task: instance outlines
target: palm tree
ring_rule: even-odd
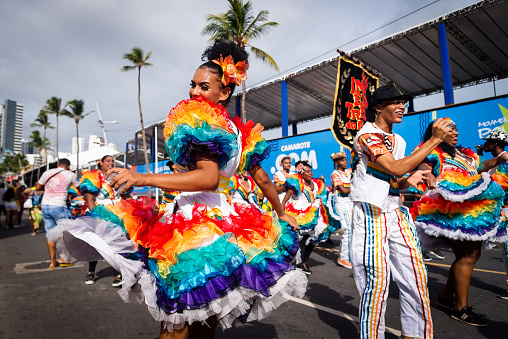
[[[252,5],[251,1],[243,2],[243,0],[227,0],[229,3],[229,8],[227,12],[217,15],[208,15],[206,19],[209,24],[202,30],[201,35],[211,35],[210,41],[218,39],[231,40],[244,50],[248,47],[254,54],[258,58],[279,72],[279,67],[271,56],[262,50],[251,45],[249,41],[259,38],[267,33],[274,27],[280,25],[276,22],[266,22],[268,19],[269,11],[265,10],[261,11],[256,15],[252,12]],[[242,122],[246,121],[245,99],[246,93],[246,89],[245,82],[242,82],[241,113]]]
[[[20,172],[24,169],[28,167],[29,163],[24,153],[18,153],[13,156],[11,155],[5,157],[3,162],[2,165],[2,170],[3,170],[7,169],[9,172],[13,172],[15,174],[20,174]]]
[[[41,131],[35,130],[34,130],[30,136],[31,142],[30,140],[29,145],[35,147],[39,149],[39,153],[42,149],[48,151],[49,141],[46,137],[41,137],[40,132]],[[38,166],[38,170],[37,177],[38,179],[40,176],[40,167],[42,166]]]
[[[59,117],[62,113],[61,112],[61,105],[62,99],[55,96],[53,97],[52,97],[46,101],[46,105],[43,109],[49,113],[57,115],[56,116],[56,151],[58,161],[59,159],[59,154],[58,156],[59,148],[59,135],[58,131],[59,125]]]
[[[84,113],[84,100],[73,99],[75,100],[68,101],[65,106],[70,108],[70,111],[64,108],[61,112],[61,115],[69,117],[74,119],[76,124],[76,131],[77,153],[77,164],[76,173],[78,176],[80,175],[79,170],[80,166],[79,159],[79,151],[80,153],[79,144],[79,121],[85,119],[83,118],[95,111],[87,112],[89,113]]]
[[[138,104],[140,116],[140,122],[142,134],[144,153],[145,162],[146,166],[146,173],[150,173],[149,166],[148,151],[145,132],[141,103],[140,98],[140,82],[141,68],[145,66],[152,66],[152,63],[147,62],[151,55],[151,51],[148,52],[145,57],[143,50],[135,46],[130,53],[124,54],[123,59],[130,61],[133,65],[122,66],[121,72],[124,72],[138,68]],[[151,196],[151,189],[149,185],[147,194],[150,199]]]
[[[49,121],[48,113],[50,113],[49,111],[42,109],[39,114],[37,118],[35,119],[34,123],[31,124],[30,127],[42,127],[44,128],[43,139],[46,139],[46,131],[48,128],[53,129],[55,129],[54,128]],[[45,152],[44,153],[44,162],[48,167],[47,156],[47,148],[44,148]]]

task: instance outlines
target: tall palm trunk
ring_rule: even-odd
[[[56,114],[56,144],[57,160],[59,160],[59,132],[58,134],[59,126],[59,122],[58,124],[59,118],[59,114]]]
[[[46,170],[50,169],[49,168],[47,160],[47,144],[44,149],[44,161],[43,159],[45,166],[46,164]],[[46,126],[44,129],[44,135],[43,133],[44,137],[43,140],[46,140]]]
[[[245,123],[247,119],[246,114],[245,104],[246,98],[246,88],[245,81],[243,81],[242,83],[242,87],[241,106],[241,118],[243,123]]]
[[[149,165],[148,152],[146,140],[145,128],[144,127],[143,117],[140,98],[140,77],[141,67],[138,67],[138,102],[140,117],[140,122],[142,133],[143,144],[146,169],[146,173],[150,173]],[[150,199],[151,197],[151,187],[147,185],[147,195]]]
[[[38,175],[37,173],[37,178],[40,178],[40,167],[42,166],[38,166],[38,173],[37,171]]]
[[[76,174],[79,178],[80,177],[80,173],[79,171],[80,167],[79,156],[80,151],[79,146],[79,127],[78,129],[79,123],[79,119],[76,118],[75,120],[76,122],[76,126],[77,140],[76,138],[77,146],[77,163]]]

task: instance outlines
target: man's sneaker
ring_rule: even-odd
[[[95,278],[94,276],[95,274],[91,272],[89,272],[86,277],[85,282],[85,284],[90,285],[91,285],[95,283]]]
[[[422,258],[424,262],[427,262],[432,260],[432,258],[428,256],[428,253],[427,255],[428,252],[422,252]]]
[[[453,311],[455,307],[454,299],[453,298],[449,299],[444,299],[446,298],[441,297],[441,294],[439,294],[437,299],[436,302],[437,305],[450,311]]]
[[[312,272],[308,267],[306,263],[301,263],[296,266],[301,269],[304,273],[308,275],[312,274]]]
[[[432,251],[427,252],[430,254],[441,260],[445,259],[445,256],[437,249],[436,249]]]
[[[487,326],[487,323],[486,323],[474,313],[472,311],[472,306],[465,306],[459,311],[452,311],[451,317],[456,320],[460,321],[473,326]]]
[[[504,290],[506,291],[504,291],[498,295],[498,299],[499,298],[503,299],[508,300],[508,291]]]
[[[352,265],[351,262],[345,261],[346,260],[342,260],[339,258],[337,259],[337,263],[340,267],[341,266],[345,268],[352,269]]]
[[[115,276],[114,280],[112,284],[113,287],[118,287],[122,285],[122,275],[120,274],[116,276]]]

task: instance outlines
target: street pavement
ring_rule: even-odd
[[[100,261],[97,268],[97,283],[86,286],[84,282],[88,263],[79,263],[72,267],[48,269],[49,261],[44,232],[31,237],[28,219],[25,214],[25,228],[5,230],[2,218],[0,233],[0,339],[34,338],[47,339],[74,338],[157,338],[161,327],[152,317],[143,304],[125,304],[117,294],[118,289],[111,286],[114,272],[105,261]],[[308,264],[313,271],[309,278],[307,293],[303,300],[289,301],[273,312],[267,319],[247,324],[237,324],[232,328],[224,331],[217,329],[217,338],[257,339],[262,338],[355,338],[359,335],[357,322],[359,297],[351,271],[335,264],[339,248],[339,237],[335,235],[331,237],[334,244],[324,244],[315,250]],[[488,322],[488,327],[473,327],[454,320],[436,306],[435,299],[444,285],[454,255],[449,251],[442,251],[447,257],[443,260],[433,260],[428,263],[430,296],[436,338],[508,338],[508,301],[495,297],[507,287],[500,249],[484,251],[473,275],[470,290],[470,304],[474,306],[474,310]],[[397,338],[400,333],[400,310],[397,287],[392,282],[386,314],[386,339]]]

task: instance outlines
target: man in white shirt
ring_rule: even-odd
[[[41,177],[36,184],[36,190],[44,190],[44,194],[42,199],[41,206],[46,233],[52,228],[56,226],[58,220],[71,218],[66,203],[68,195],[68,190],[71,185],[80,186],[75,173],[69,171],[70,163],[69,159],[60,159],[57,164],[57,168],[46,171]],[[56,256],[56,246],[55,242],[47,242],[49,252],[51,261],[49,268],[54,268],[58,266],[69,266],[73,264],[65,263],[61,258],[57,263]]]
[[[290,171],[292,164],[292,158],[289,156],[284,156],[281,160],[281,170],[274,173],[274,181],[275,187],[279,196],[279,200],[282,202],[284,198],[286,193],[285,186],[286,179],[290,176],[295,173]]]
[[[407,105],[411,97],[403,94],[393,84],[378,88],[373,94],[369,109],[374,109],[377,115],[375,123],[366,122],[355,138],[354,148],[357,158],[354,162],[350,193],[353,204],[353,233],[351,251],[351,256],[355,281],[361,297],[359,308],[360,318],[360,338],[384,338],[384,319],[391,274],[400,291],[401,308],[402,338],[433,338],[433,331],[427,282],[426,268],[423,262],[415,227],[408,210],[401,203],[399,190],[411,185],[416,186],[431,171],[414,171],[405,179],[405,174],[415,169],[435,147],[444,141],[447,131],[444,119],[437,119],[433,126],[433,137],[409,156],[405,157],[405,142],[403,138],[392,131],[393,124],[401,122]]]
[[[336,152],[331,155],[335,170],[332,172],[331,177],[333,192],[330,198],[334,200],[333,208],[335,213],[338,217],[343,231],[342,236],[340,253],[337,261],[337,265],[350,269],[352,268],[350,257],[350,246],[352,235],[352,213],[353,203],[349,197],[352,168],[347,168],[348,164],[345,152]]]

